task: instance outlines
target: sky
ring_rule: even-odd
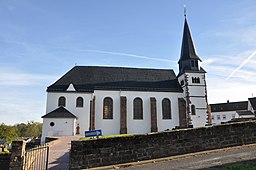
[[[197,52],[202,60],[202,66],[207,72],[208,103],[218,103],[240,101],[245,101],[252,96],[256,97],[256,4],[255,0],[160,0],[78,0],[74,1],[62,0],[46,0],[42,1],[36,0],[0,0],[0,123],[11,124],[32,121],[42,122],[41,116],[45,114],[46,107],[47,87],[52,84],[69,70],[76,65],[87,66],[112,66],[173,69],[178,75],[178,67],[177,62],[180,56],[181,44],[184,21],[184,5],[186,5],[187,19]]]

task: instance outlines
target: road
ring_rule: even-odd
[[[190,170],[201,169],[207,169],[212,170],[219,169],[218,166],[220,166],[231,163],[245,161],[249,161],[256,162],[256,146],[255,144],[253,145],[248,145],[237,147],[223,149],[207,152],[203,152],[196,154],[190,154],[174,157],[170,157],[161,159],[157,159],[156,158],[155,163],[150,163],[146,161],[145,164],[142,162],[136,163],[129,165],[125,165],[121,166],[118,168],[123,168],[126,170],[156,170],[154,169],[161,170],[175,170],[186,169]],[[128,166],[130,167],[125,167]]]

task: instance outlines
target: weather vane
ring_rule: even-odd
[[[186,19],[186,5],[184,5],[184,16]]]

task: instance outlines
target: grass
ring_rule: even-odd
[[[124,137],[128,137],[138,135],[136,134],[112,134],[110,135],[101,136],[97,137],[100,139],[115,138]],[[90,140],[93,139],[98,139],[96,137],[92,138],[94,137],[83,137],[79,139],[81,140],[80,141]]]
[[[221,170],[256,170],[256,162],[250,162],[246,163],[237,163],[229,165],[227,165],[221,168]]]
[[[9,150],[5,149],[4,148],[4,152],[0,152],[0,154],[10,154]]]

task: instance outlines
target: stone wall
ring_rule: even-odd
[[[3,170],[9,170],[9,166],[11,154],[9,153],[7,154],[0,154],[0,169]]]
[[[235,123],[216,126],[192,129],[179,130],[159,133],[144,135],[139,135],[128,137],[113,138],[84,141],[71,141],[70,162],[70,169],[77,169],[94,167],[115,164],[137,161],[139,161],[170,156],[188,153],[234,146],[246,144],[256,143],[256,121],[250,121],[252,122]]]

